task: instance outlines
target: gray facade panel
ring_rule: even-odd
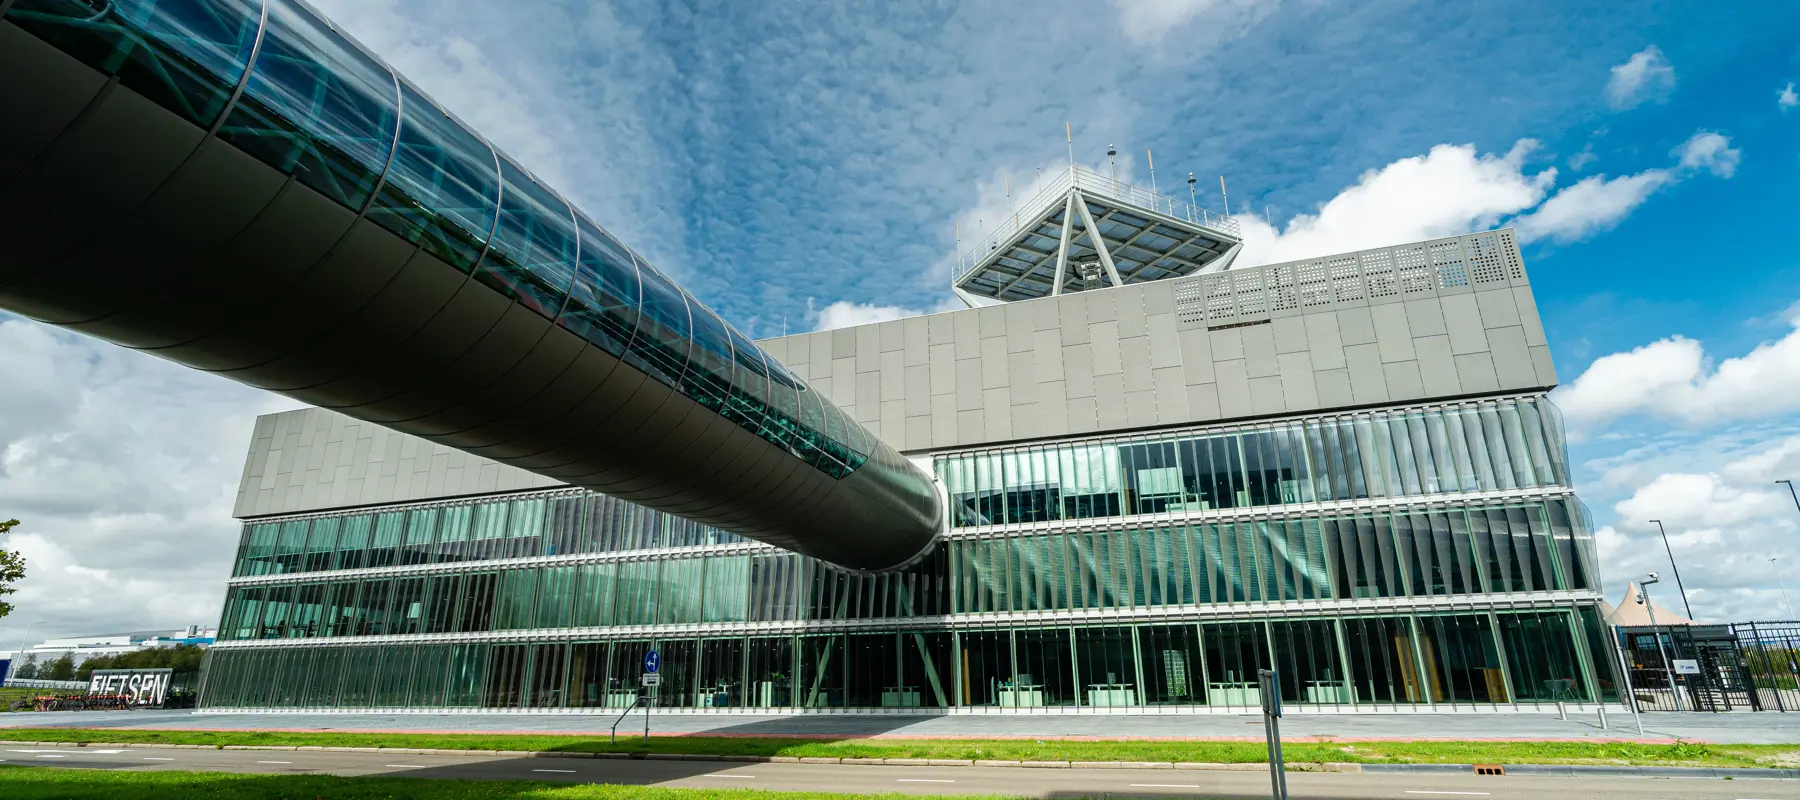
[[[1382,361],[1386,363],[1414,360],[1415,356],[1413,341],[1405,305],[1399,304],[1388,304],[1370,308],[1370,312]]]
[[[1279,374],[1279,364],[1276,358],[1277,351],[1274,336],[1274,329],[1272,325],[1257,325],[1240,329],[1247,374],[1252,378],[1270,377]]]
[[[1445,314],[1445,318],[1453,354],[1460,355],[1486,351],[1488,347],[1483,324],[1476,297],[1471,294],[1446,297],[1441,300]]]

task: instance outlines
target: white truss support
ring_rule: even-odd
[[[1067,279],[1067,262],[1072,233],[1073,218],[1077,193],[1071,190],[1066,202],[1056,263],[1055,276],[1050,296],[1059,296]]]
[[[1241,253],[1244,244],[1240,242],[1234,244],[1218,257],[1208,263],[1195,274],[1212,274],[1229,270],[1236,257]]]
[[[1080,213],[1094,248],[1113,286],[1122,288],[1123,282],[1105,245],[1104,238],[1089,211],[1084,197],[1077,191],[1071,191],[1071,200]]]
[[[973,294],[967,291],[960,286],[953,285],[951,288],[954,295],[964,303],[967,308],[981,308],[983,304],[979,302]]]

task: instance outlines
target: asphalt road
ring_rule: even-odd
[[[726,786],[775,790],[921,794],[996,794],[1044,798],[1127,796],[1142,797],[1268,798],[1269,775],[1262,771],[1221,771],[878,766],[788,763],[744,763],[423,755],[323,752],[65,748],[2,748],[0,762],[34,767],[163,771],[216,771],[265,774],[322,774],[476,780],[518,779],[699,788]],[[1468,775],[1289,773],[1291,798],[1442,800],[1800,800],[1800,781],[1633,778],[1483,777]]]

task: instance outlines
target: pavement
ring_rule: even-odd
[[[572,783],[604,783],[686,788],[750,788],[771,790],[932,795],[990,794],[1059,800],[1090,797],[1209,798],[1268,797],[1269,773],[1261,770],[1197,771],[1165,769],[1062,769],[852,765],[792,763],[735,763],[615,759],[528,758],[500,755],[446,755],[344,752],[2,747],[0,763],[38,768],[149,771],[206,771],[283,776],[320,774],[468,780],[520,779]],[[1291,798],[1421,800],[1463,798],[1503,800],[1800,800],[1800,781],[1538,776],[1407,773],[1288,773]]]
[[[1118,738],[1180,740],[1262,740],[1262,723],[1259,715],[1203,714],[1126,715],[1116,714],[919,715],[858,714],[767,716],[709,713],[669,713],[653,712],[650,731],[656,735],[759,736],[828,739],[873,738]],[[1284,739],[1291,741],[1472,740],[1685,740],[1739,744],[1800,744],[1800,713],[1644,713],[1642,738],[1629,712],[1609,712],[1610,731],[1600,727],[1597,714],[1591,711],[1560,720],[1554,713],[1378,714],[1289,714],[1282,722]],[[26,738],[5,730],[26,727],[70,728],[390,733],[500,733],[606,735],[617,713],[401,713],[200,713],[184,710],[141,710],[116,712],[0,713],[0,739]],[[634,712],[620,727],[621,733],[643,731],[642,713]]]

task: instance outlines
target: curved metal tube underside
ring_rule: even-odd
[[[317,16],[294,0],[0,1],[0,302],[1,308],[505,463],[860,571],[907,566],[930,550],[945,523],[942,501],[928,475],[853,421],[618,241]]]

